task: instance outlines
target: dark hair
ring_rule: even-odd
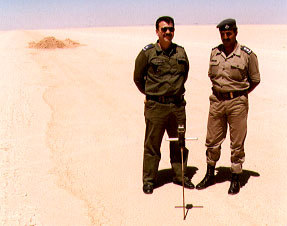
[[[156,22],[156,27],[157,31],[159,28],[159,23],[163,21],[164,21],[169,24],[170,23],[172,23],[174,27],[174,19],[172,17],[168,16],[161,16],[163,17],[159,17]]]

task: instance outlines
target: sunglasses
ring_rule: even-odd
[[[165,31],[166,33],[168,29],[170,32],[174,32],[175,28],[173,27],[164,27],[160,29],[162,30],[161,31],[165,33]]]

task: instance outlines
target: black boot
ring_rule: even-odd
[[[205,176],[202,181],[198,184],[196,185],[196,189],[200,190],[208,187],[209,186],[213,185],[215,182],[215,178],[214,174],[215,166],[207,165],[207,171]]]
[[[152,194],[153,192],[153,185],[151,184],[144,184],[143,187],[143,192],[146,194]]]
[[[235,194],[239,193],[240,189],[239,174],[232,173],[232,177],[230,187],[229,186],[228,194],[234,195]]]
[[[194,185],[191,181],[187,176],[184,176],[184,187],[190,189],[194,189],[195,186]],[[173,183],[178,185],[182,186],[182,181],[173,181]]]

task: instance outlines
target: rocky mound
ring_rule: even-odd
[[[52,37],[46,37],[37,43],[35,42],[30,42],[29,44],[29,48],[43,49],[47,49],[64,48],[72,48],[76,47],[80,45],[81,44],[70,39],[65,39],[64,41],[58,40],[54,37],[50,36]]]

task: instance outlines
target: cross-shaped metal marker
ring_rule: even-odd
[[[197,137],[191,138],[185,138],[185,130],[184,125],[179,125],[178,128],[178,138],[167,138],[166,140],[171,142],[175,142],[177,141],[181,150],[182,174],[182,179],[183,197],[183,205],[181,206],[177,206],[174,208],[183,208],[183,218],[185,221],[188,210],[195,207],[200,208],[202,208],[202,206],[194,206],[191,204],[189,204],[185,205],[184,187],[184,166],[183,153],[185,146],[185,140],[198,140],[198,138]],[[187,213],[186,211],[187,208]]]

